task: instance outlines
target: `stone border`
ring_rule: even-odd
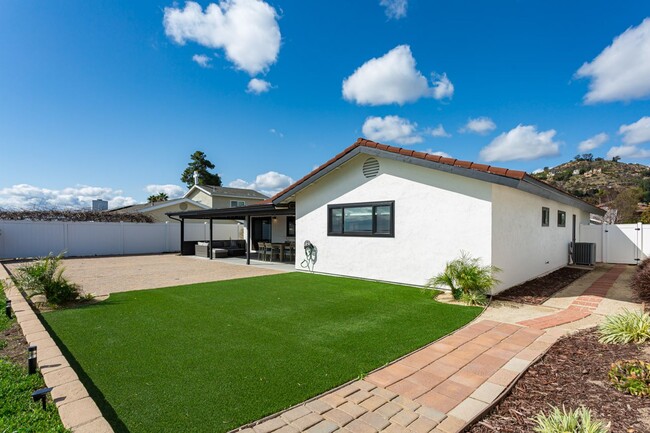
[[[14,314],[25,338],[30,345],[38,346],[37,359],[39,368],[47,387],[52,387],[51,396],[57,408],[64,427],[76,433],[113,433],[113,429],[103,416],[101,412],[81,381],[41,322],[37,314],[20,291],[12,285],[5,289],[7,299],[11,300]],[[10,280],[10,276],[4,265],[0,263],[0,280]]]

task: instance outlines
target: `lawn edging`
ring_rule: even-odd
[[[64,427],[74,432],[85,433],[113,433],[113,430],[62,353],[23,293],[11,284],[5,291],[7,299],[11,301],[14,314],[23,334],[29,345],[36,345],[38,349],[37,364],[47,387],[53,388],[51,394]],[[0,280],[10,281],[10,275],[4,264],[0,264]]]

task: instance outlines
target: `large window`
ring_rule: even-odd
[[[333,236],[364,236],[387,237],[394,237],[394,201],[380,202],[328,205],[328,235]]]

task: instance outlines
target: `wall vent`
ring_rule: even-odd
[[[363,173],[366,178],[369,178],[376,177],[379,171],[379,161],[376,159],[371,157],[366,160],[363,165]]]

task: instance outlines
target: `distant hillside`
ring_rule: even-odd
[[[531,175],[597,206],[606,206],[614,201],[621,192],[632,189],[637,189],[640,202],[650,202],[650,167],[640,164],[627,163],[599,158],[594,159],[588,154],[551,168],[545,167],[543,171]]]

